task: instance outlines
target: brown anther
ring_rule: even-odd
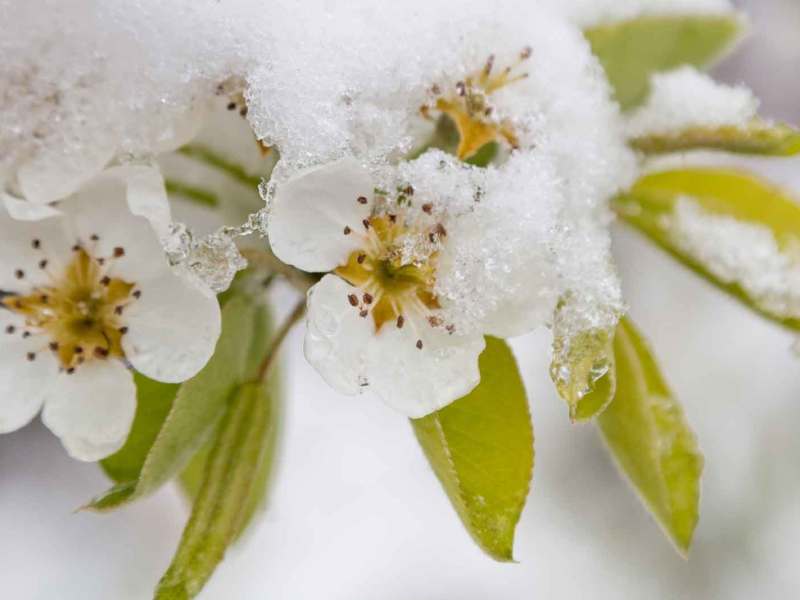
[[[83,356],[79,356],[76,361],[79,366],[85,362],[85,357]]]
[[[77,354],[81,354],[85,351],[84,350],[82,346],[75,346],[74,349],[74,353]]]
[[[407,195],[412,195],[414,194],[414,190],[413,186],[409,185],[404,188],[403,193],[405,193]]]
[[[42,304],[48,304],[49,300],[49,296],[45,294],[41,294],[39,299]]]
[[[30,361],[34,361],[36,357],[36,353],[32,352],[28,352],[26,356],[27,360]]]
[[[431,327],[436,327],[441,326],[443,322],[441,318],[437,316],[430,316],[426,319]]]
[[[345,226],[343,231],[344,235],[349,235],[351,232],[352,231],[350,227],[349,226]]]
[[[389,214],[388,217],[390,222],[392,223],[396,223],[397,219],[397,215],[395,214]]]
[[[368,201],[366,197],[364,196],[360,196],[357,198],[357,202],[363,205],[366,205]]]
[[[120,327],[119,330],[118,330],[121,335],[124,335],[128,333],[129,329],[127,326],[122,326],[124,327]]]
[[[520,58],[523,60],[527,60],[532,54],[532,48],[529,46],[525,46],[520,53]]]
[[[15,272],[15,277],[18,279],[20,279],[24,278],[24,271],[21,269],[16,269]]]
[[[57,352],[59,348],[59,344],[57,341],[53,341],[49,343],[49,349],[55,352],[56,350]]]
[[[108,276],[104,276],[100,281],[103,286],[107,286],[110,284],[111,280],[112,279]]]
[[[438,224],[437,224],[434,231],[438,236],[443,237],[447,235],[447,232],[444,226],[440,223]]]
[[[41,241],[38,239],[33,239],[32,242],[32,247],[35,249],[39,249],[41,246]]]
[[[364,292],[363,297],[363,302],[368,305],[372,303],[374,299],[374,297],[369,293]]]
[[[30,331],[24,331],[22,335],[23,338],[29,338],[31,335]]]
[[[248,112],[248,108],[249,107],[245,106],[241,108],[239,112],[240,116],[245,117],[247,117],[246,116]]]
[[[235,102],[229,102],[227,106],[227,110],[231,111],[236,109],[236,105],[237,106]]]
[[[370,226],[370,221],[368,218],[362,220],[362,225],[363,223],[364,228],[368,230]]]
[[[396,325],[398,329],[402,329],[403,326],[405,321],[404,317],[402,315],[398,315],[396,322]]]
[[[489,75],[491,73],[495,59],[495,57],[492,53],[488,58],[484,67],[484,71],[485,75]]]
[[[358,264],[363,264],[366,258],[366,255],[362,253],[358,255],[356,260]]]
[[[105,258],[100,257],[96,259],[96,262],[99,264],[97,265],[103,266],[105,263]]]
[[[136,297],[136,299],[140,298],[142,294],[141,290],[135,290],[132,294],[135,299]]]
[[[435,95],[440,95],[441,93],[441,89],[439,85],[434,83],[431,87],[431,92]]]
[[[100,240],[99,235],[95,234],[93,234],[90,236],[90,240],[95,242]]]
[[[66,369],[66,373],[69,375],[73,374],[75,372],[75,368],[74,367],[70,367]]]
[[[13,334],[16,330],[15,326],[13,325],[7,325],[5,329],[5,332],[8,334]]]
[[[491,115],[493,111],[493,107],[492,106],[488,106],[484,111],[484,115],[488,117],[489,116]]]
[[[15,300],[13,304],[16,309],[22,309],[24,306],[23,302],[21,300],[17,299],[18,300]]]
[[[119,258],[125,255],[125,251],[123,247],[118,247],[113,248],[113,254],[114,258]]]
[[[349,294],[347,297],[350,304],[352,307],[358,306],[358,299],[356,295],[354,294]]]
[[[114,309],[114,314],[120,316],[118,315],[122,315],[124,306],[120,305],[116,305]]]
[[[43,259],[39,261],[38,265],[40,269],[44,269],[46,268],[48,264],[48,260],[44,259]]]
[[[458,94],[458,95],[462,97],[466,95],[466,86],[464,82],[462,81],[458,81],[455,86]]]
[[[424,203],[421,208],[426,214],[430,214],[432,213],[433,205],[430,203]]]
[[[450,324],[446,326],[446,330],[451,336],[455,331],[455,326],[456,325]]]
[[[100,348],[99,346],[94,348],[94,355],[99,358],[105,358],[109,356],[110,352],[107,348],[101,347]]]
[[[75,244],[74,246],[73,244],[72,250],[73,252],[77,252],[81,250],[81,245],[79,244]]]
[[[423,343],[421,339],[418,339],[416,343],[416,348],[420,350],[423,348]]]
[[[364,309],[359,312],[359,316],[363,318],[365,318],[369,315],[368,310]]]

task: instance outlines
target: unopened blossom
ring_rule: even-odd
[[[516,335],[532,329],[530,313],[519,308],[519,298],[505,298],[472,327],[462,329],[449,318],[448,299],[438,294],[437,279],[449,267],[446,263],[452,246],[477,239],[457,240],[449,232],[450,226],[459,231],[458,214],[449,215],[435,200],[419,196],[411,184],[389,191],[376,188],[368,172],[351,158],[303,172],[279,187],[272,200],[269,235],[273,250],[280,259],[306,271],[328,273],[309,291],[307,328],[304,348],[307,359],[333,388],[350,395],[368,387],[389,405],[412,418],[426,415],[469,393],[479,382],[478,357],[485,346],[484,334]],[[539,297],[534,289],[528,297],[533,310],[539,314],[552,309],[552,297]]]
[[[0,211],[0,388],[5,392],[0,407],[0,432],[10,432],[27,424],[41,409],[43,422],[59,437],[70,455],[81,460],[99,460],[120,448],[127,436],[135,413],[136,393],[131,367],[154,380],[177,383],[194,375],[210,358],[220,331],[220,313],[215,295],[175,271],[168,265],[152,223],[130,212],[129,205],[157,215],[158,195],[151,187],[146,194],[139,169],[115,169],[99,175],[73,195],[52,206],[39,206],[6,197]]]

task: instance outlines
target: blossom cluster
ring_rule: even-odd
[[[514,337],[547,325],[563,340],[614,327],[625,309],[610,253],[608,198],[633,183],[639,165],[626,137],[647,128],[647,112],[625,124],[600,66],[576,23],[574,5],[564,13],[556,2],[408,3],[389,8],[358,0],[328,12],[325,2],[309,2],[300,15],[292,2],[87,2],[48,1],[22,6],[1,5],[0,16],[16,25],[0,46],[8,59],[0,68],[0,181],[3,195],[0,210],[0,386],[6,393],[0,409],[0,432],[13,431],[39,413],[76,459],[97,460],[117,450],[126,438],[136,407],[132,370],[159,381],[181,382],[195,375],[212,355],[221,326],[216,296],[245,264],[235,244],[268,248],[284,265],[310,274],[305,357],[334,389],[349,395],[368,390],[407,416],[422,417],[469,393],[481,380],[477,362],[487,336]],[[181,159],[198,140],[225,149],[232,162],[275,160],[271,177],[260,185],[260,205],[231,209],[229,188],[211,223],[224,226],[209,237],[173,219],[163,175],[182,170]],[[614,15],[605,5],[593,19]],[[252,233],[265,239],[243,241],[237,237]],[[213,188],[201,172],[196,179]]]

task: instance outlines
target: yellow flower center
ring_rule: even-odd
[[[479,71],[456,84],[454,93],[444,94],[438,86],[434,86],[433,91],[437,97],[433,107],[452,121],[455,125],[459,135],[459,144],[456,152],[459,159],[466,160],[473,156],[487,143],[504,141],[512,148],[518,148],[519,142],[511,123],[506,119],[496,119],[494,113],[494,108],[490,101],[491,95],[498,90],[527,77],[527,73],[514,73],[518,67],[531,56],[531,48],[524,48],[516,63],[498,71],[494,71],[494,56],[490,56],[483,68]],[[430,117],[432,107],[423,106],[421,110],[423,116]]]
[[[362,289],[361,296],[354,293],[348,295],[348,301],[365,318],[371,314],[377,332],[389,321],[402,328],[408,315],[423,315],[433,325],[431,311],[440,308],[433,290],[440,240],[447,234],[442,226],[438,225],[422,230],[408,226],[397,214],[380,214],[364,220],[363,225],[365,229],[363,247],[350,254],[346,263],[335,270],[338,275],[354,286]],[[352,235],[351,231],[346,227],[344,235]]]
[[[120,341],[127,330],[121,322],[124,306],[141,295],[134,284],[110,275],[110,262],[124,255],[124,249],[117,247],[110,258],[95,258],[82,246],[74,246],[74,255],[60,276],[56,278],[48,272],[48,260],[42,258],[38,267],[47,273],[50,283],[34,287],[29,294],[5,296],[1,302],[6,308],[25,317],[25,328],[19,332],[14,324],[6,327],[5,334],[18,334],[26,338],[36,334],[50,338],[47,348],[55,354],[62,368],[70,373],[87,360],[125,357]],[[16,277],[21,280],[27,276],[22,269],[16,269]],[[35,360],[37,352],[27,352],[27,360]],[[34,247],[39,248],[39,241],[34,239]]]

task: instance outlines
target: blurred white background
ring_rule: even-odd
[[[202,600],[448,600],[608,598],[619,599],[774,599],[800,596],[800,479],[797,468],[800,453],[800,364],[791,351],[792,336],[755,317],[678,266],[630,232],[617,229],[616,251],[633,317],[649,337],[675,393],[682,400],[706,456],[700,524],[689,561],[679,558],[611,465],[592,426],[570,426],[563,403],[555,395],[547,376],[549,335],[545,332],[515,341],[519,362],[529,388],[536,433],[536,465],[533,489],[518,532],[515,565],[494,564],[469,539],[424,460],[406,421],[369,397],[350,399],[334,395],[300,356],[301,330],[294,331],[285,354],[288,405],[284,414],[283,453],[269,510],[248,538],[233,550],[201,596]],[[188,512],[178,490],[170,486],[143,502],[108,516],[72,512],[108,483],[96,467],[69,460],[56,439],[37,424],[0,439],[0,574],[4,597],[25,600],[146,600],[169,561]],[[725,81],[750,83],[764,101],[764,114],[800,123],[800,4],[795,0],[750,0],[753,36],[716,71]],[[768,168],[778,180],[800,187],[798,161],[779,161]]]

